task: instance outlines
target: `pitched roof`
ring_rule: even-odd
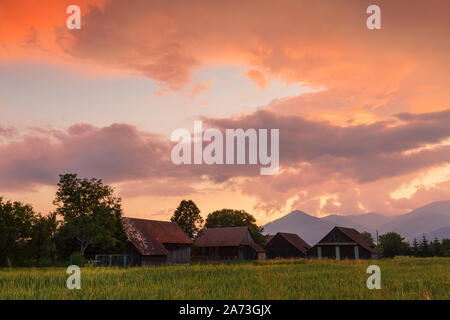
[[[260,244],[255,243],[251,243],[248,245],[256,251],[254,252],[261,253],[265,253],[265,252],[264,248],[259,245]]]
[[[351,228],[342,227],[336,226],[337,227],[333,228],[331,232],[335,229],[337,229],[343,233],[353,241],[367,250],[372,253],[376,253],[375,246],[372,241],[368,239],[355,229]],[[317,244],[322,243],[323,239],[322,240]]]
[[[229,246],[233,246],[248,245],[249,242],[246,236],[249,231],[247,226],[243,226],[241,227],[234,227],[212,228],[208,228],[201,231],[194,244],[198,247],[206,247]]]
[[[186,235],[176,223],[172,222],[158,221],[124,217],[122,220],[123,222],[125,232],[128,238],[142,255],[166,255],[169,253],[163,244],[192,244],[192,240]]]
[[[296,234],[290,233],[286,233],[278,232],[271,240],[275,238],[277,236],[279,236],[283,238],[296,248],[301,251],[301,252],[306,253],[307,250],[311,248],[311,246]],[[268,245],[270,241],[266,244],[266,246]]]
[[[267,235],[265,239],[265,246],[267,244],[273,239],[274,235]]]
[[[345,234],[351,239],[356,242],[370,252],[375,253],[376,253],[375,248],[375,246],[372,241],[371,241],[356,230],[352,228],[338,227],[337,228]]]

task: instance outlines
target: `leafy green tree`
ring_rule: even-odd
[[[379,249],[384,257],[393,257],[397,255],[407,254],[409,245],[408,243],[404,242],[404,238],[400,235],[394,232],[389,232],[389,233],[379,236]]]
[[[263,227],[258,227],[256,224],[256,219],[252,215],[248,213],[243,210],[223,209],[212,212],[208,215],[205,224],[205,228],[232,227],[243,226],[247,226],[255,241],[259,244],[263,246],[265,242],[265,238],[263,234]]]
[[[177,223],[184,232],[185,232],[192,240],[201,228],[203,224],[203,219],[200,214],[200,211],[196,205],[192,200],[182,200],[180,204],[176,210],[171,218],[171,221]]]
[[[374,242],[374,240],[372,234],[366,231],[364,231],[360,234],[362,235],[372,242]]]
[[[32,228],[35,217],[35,213],[31,205],[19,202],[3,201],[3,197],[0,197],[0,265],[6,265],[8,261],[15,263],[25,258],[26,254],[25,250],[28,242],[32,234]]]
[[[58,223],[56,213],[52,213],[47,216],[43,216],[40,214],[37,215],[32,226],[31,233],[31,238],[29,242],[30,249],[32,254],[35,258],[35,262],[38,266],[41,261],[41,258],[46,257],[50,259],[54,265],[54,261],[56,250],[55,236],[58,228]]]
[[[123,228],[121,220],[122,215],[121,208],[121,199],[114,196],[114,191],[112,187],[103,184],[102,179],[82,179],[77,177],[77,174],[65,174],[60,176],[58,188],[54,202],[57,208],[56,213],[62,216],[64,220],[61,232],[68,238],[74,239],[78,244],[80,255],[84,256],[87,249],[91,247],[95,247],[99,250],[106,252],[122,252],[125,248],[126,237]]]

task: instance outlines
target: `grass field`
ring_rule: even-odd
[[[450,258],[399,258],[367,261],[297,260],[274,260],[225,264],[197,264],[186,266],[170,266],[139,268],[81,268],[81,290],[68,290],[66,286],[67,275],[64,268],[20,269],[0,269],[0,299],[450,299]],[[377,264],[381,269],[381,290],[369,290],[366,286],[366,280],[370,275],[366,273],[366,268],[371,264]]]

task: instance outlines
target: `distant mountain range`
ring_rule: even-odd
[[[428,240],[432,240],[436,237],[440,239],[446,238],[450,238],[450,201],[440,201],[434,202],[414,210],[408,213],[392,217],[385,216],[379,213],[369,213],[357,215],[331,215],[320,218],[315,217],[299,210],[295,210],[284,216],[264,225],[264,234],[275,234],[278,232],[296,233],[311,245],[319,241],[335,226],[349,227],[357,230],[361,232],[366,231],[372,233],[374,237],[377,229],[380,235],[391,231],[399,233],[411,242],[414,238],[421,239],[424,234]]]

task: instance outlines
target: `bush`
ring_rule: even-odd
[[[76,265],[80,267],[84,267],[88,262],[86,258],[85,258],[78,252],[73,252],[71,256],[71,263],[72,265]]]

